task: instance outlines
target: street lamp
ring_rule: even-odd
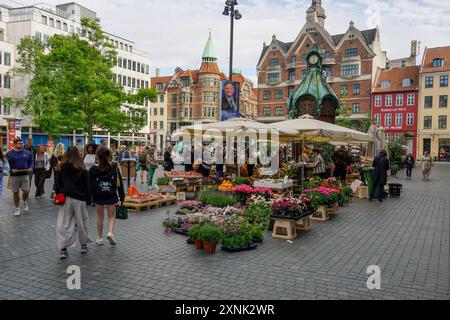
[[[230,54],[229,75],[229,80],[232,81],[233,69],[233,48],[234,26],[234,19],[239,20],[243,17],[242,16],[238,10],[235,10],[235,6],[239,5],[238,4],[237,0],[227,0],[225,3],[225,7],[223,13],[223,15],[228,16],[230,16]]]

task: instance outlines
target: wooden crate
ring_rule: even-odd
[[[296,226],[296,222],[293,220],[279,219],[275,219],[272,236],[273,238],[277,238],[281,239],[290,240],[297,238]]]
[[[310,219],[313,221],[320,221],[324,222],[329,220],[330,218],[330,216],[326,206],[320,206],[318,210],[312,215],[311,215]]]
[[[369,197],[369,190],[367,186],[358,186],[356,192],[356,197],[360,199],[368,199]]]

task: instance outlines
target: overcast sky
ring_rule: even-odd
[[[229,18],[222,16],[225,0],[79,0],[77,2],[97,12],[104,28],[108,32],[128,38],[136,42],[136,47],[146,52],[152,59],[153,74],[156,67],[161,68],[163,76],[171,74],[175,67],[188,68],[197,68],[201,62],[201,57],[210,28],[212,33],[220,68],[227,73],[229,54]],[[374,27],[378,24],[381,28],[382,49],[388,51],[388,57],[394,59],[410,55],[410,41],[414,39],[421,41],[421,53],[425,47],[450,45],[450,0],[322,0],[327,15],[326,28],[331,34],[345,33],[351,19],[360,30]],[[305,22],[306,12],[312,0],[240,0],[238,8],[243,16],[242,20],[238,21],[235,28],[235,46],[234,65],[252,79],[256,80],[256,66],[264,42],[270,43],[273,33],[280,40],[287,42],[293,41]],[[11,5],[36,3],[36,1],[22,0],[13,1],[1,0],[0,1]],[[64,1],[46,0],[51,4],[65,3]]]

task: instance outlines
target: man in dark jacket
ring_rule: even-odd
[[[170,144],[166,149],[166,150],[164,154],[164,163],[163,165],[164,171],[168,171],[169,172],[173,170],[174,168],[174,163],[172,159],[172,152],[173,148]]]
[[[373,187],[370,193],[369,200],[371,202],[375,194],[378,189],[379,195],[379,201],[381,202],[383,201],[384,187],[387,183],[387,172],[390,168],[390,162],[387,157],[387,153],[385,150],[381,150],[379,156],[376,157],[373,162],[373,167],[375,168],[374,172],[374,176]]]
[[[405,159],[406,174],[408,179],[411,179],[412,175],[412,171],[414,167],[415,163],[415,160],[411,153],[409,153]]]

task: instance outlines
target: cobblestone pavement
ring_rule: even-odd
[[[431,181],[422,181],[418,169],[412,181],[404,179],[404,173],[399,173],[399,181],[405,185],[401,199],[390,199],[382,203],[356,200],[342,210],[340,215],[325,223],[314,223],[312,230],[300,233],[299,238],[292,243],[275,239],[268,233],[264,242],[256,250],[232,254],[219,251],[215,255],[209,256],[187,244],[184,236],[164,234],[161,224],[166,209],[132,215],[128,221],[118,222],[116,233],[118,244],[115,249],[107,245],[102,247],[90,246],[90,252],[85,256],[80,255],[79,248],[70,249],[70,259],[60,262],[55,243],[56,210],[49,199],[31,200],[29,213],[16,218],[12,214],[10,190],[5,190],[2,201],[3,213],[0,217],[0,299],[449,299],[449,264],[450,166],[441,164],[433,169]],[[67,275],[66,270],[69,265],[78,265],[81,269],[81,290],[68,290],[66,286]],[[381,269],[381,290],[368,290],[366,268],[371,265],[378,265]],[[95,211],[90,207],[90,233],[95,240]]]

